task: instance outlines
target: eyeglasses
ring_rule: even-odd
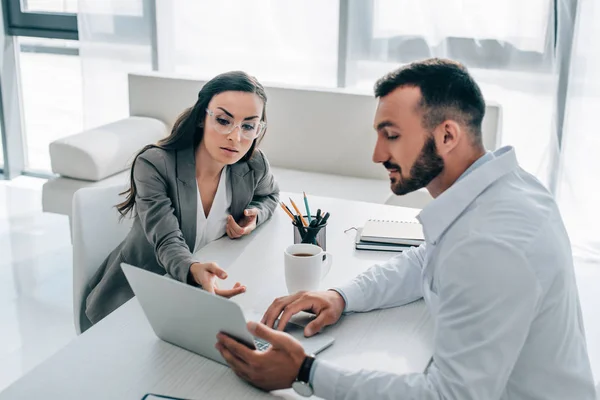
[[[205,110],[213,123],[216,131],[224,135],[228,135],[236,129],[234,128],[239,128],[241,135],[246,139],[252,140],[256,138],[261,134],[262,134],[266,127],[266,123],[262,121],[243,121],[237,124],[236,125],[233,118],[223,112],[216,113],[208,109]]]

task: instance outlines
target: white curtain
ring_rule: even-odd
[[[152,71],[152,16],[148,9],[148,0],[79,0],[78,22],[81,64],[83,81],[83,116],[84,128],[91,128],[123,118],[128,117],[128,97],[127,74],[133,72]]]
[[[84,126],[88,128],[126,117],[128,113],[127,73],[150,71],[154,68],[163,73],[176,73],[206,79],[229,70],[243,70],[257,77],[261,82],[318,87],[335,87],[337,83],[338,16],[339,1],[308,0],[284,2],[273,0],[223,0],[218,2],[189,0],[79,0],[79,12],[78,19],[83,81],[84,111]]]
[[[554,0],[515,0],[493,1],[467,0],[374,0],[370,2],[354,1],[349,20],[349,45],[347,75],[348,86],[371,91],[375,80],[400,65],[430,57],[454,58],[466,65],[481,87],[487,102],[500,105],[503,114],[499,145],[514,145],[520,164],[549,187],[552,161],[556,160],[558,150],[555,127],[556,96],[559,72],[554,56]]]
[[[600,110],[600,21],[600,0],[578,0],[575,17],[574,33],[569,65],[568,84],[566,92],[565,115],[562,133],[562,141],[556,197],[571,240],[575,262],[575,270],[578,284],[590,359],[597,386],[597,395],[600,400],[600,325],[598,321],[600,299],[598,295],[600,263],[600,187],[598,183],[598,174],[600,170],[600,138],[597,121]],[[573,0],[559,0],[563,3],[568,3]]]
[[[480,40],[492,39],[510,43],[521,50],[543,52],[545,47],[545,36],[551,10],[548,0],[513,0],[493,1],[471,0],[376,0],[374,16],[375,20],[373,33],[375,37],[389,37],[401,35],[422,37],[431,43],[440,43],[448,37],[465,38]]]
[[[160,62],[172,71],[206,79],[230,70],[244,70],[264,83],[273,83],[320,87],[336,87],[339,1],[305,0],[300,1],[254,0],[240,0],[202,1],[183,0],[165,1],[157,0],[157,18],[160,36],[171,39],[159,48]],[[168,60],[163,58],[168,52]]]
[[[574,39],[570,64],[567,96],[557,197],[564,218],[571,237],[576,257],[600,265],[600,185],[598,185],[598,176],[600,172],[600,135],[598,131],[598,117],[600,110],[600,0],[579,0],[576,18]]]

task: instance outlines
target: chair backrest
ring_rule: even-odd
[[[123,184],[100,187],[83,188],[77,191],[73,198],[72,225],[73,247],[73,300],[74,318],[77,335],[83,332],[92,325],[85,315],[85,303],[87,295],[87,288],[89,281],[111,251],[119,245],[129,232],[133,221],[129,218],[125,218],[119,223],[119,214],[114,206],[124,199],[118,195],[124,188]]]

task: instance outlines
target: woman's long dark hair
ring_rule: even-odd
[[[266,123],[266,106],[267,98],[263,86],[253,77],[241,71],[233,71],[218,75],[206,83],[199,92],[197,102],[191,107],[185,110],[177,119],[169,136],[161,140],[156,144],[151,144],[144,147],[134,158],[130,172],[130,188],[119,195],[126,195],[126,200],[115,206],[123,218],[133,209],[137,192],[134,177],[134,166],[138,156],[147,150],[155,147],[167,150],[178,150],[190,147],[197,148],[203,138],[204,130],[204,123],[206,116],[206,110],[209,103],[215,95],[229,91],[238,91],[256,94],[262,100],[264,105],[261,120]],[[265,131],[259,137],[254,140],[249,150],[239,162],[247,162],[252,156],[256,147],[264,137]]]

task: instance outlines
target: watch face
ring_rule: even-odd
[[[294,381],[292,385],[293,390],[300,395],[304,397],[309,397],[313,395],[313,390],[310,384],[298,381]]]

